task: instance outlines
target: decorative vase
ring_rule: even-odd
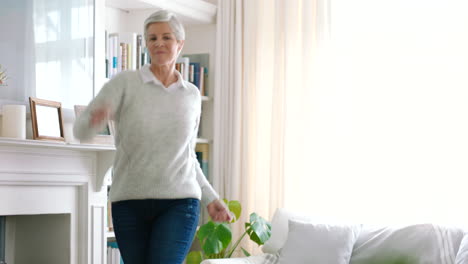
[[[2,131],[1,136],[4,137],[22,139],[26,139],[26,105],[2,105]]]

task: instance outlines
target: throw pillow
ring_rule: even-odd
[[[333,219],[316,215],[313,216],[300,213],[295,211],[282,208],[278,208],[275,212],[271,222],[272,229],[271,230],[271,236],[269,240],[268,239],[262,248],[263,253],[277,254],[284,244],[287,238],[288,232],[288,220],[297,220],[305,222],[324,223],[335,223],[337,222]]]
[[[316,263],[339,264],[348,264],[352,253],[353,246],[358,236],[359,230],[357,227],[340,225],[314,224],[293,220],[289,220],[289,230],[286,242],[280,252],[279,264],[305,264]]]
[[[276,254],[283,246],[287,238],[288,232],[288,221],[291,219],[296,219],[304,221],[309,221],[312,217],[305,216],[283,208],[278,208],[275,212],[272,219],[271,224],[272,227],[271,232],[271,237],[265,243],[262,248],[262,251],[265,253]]]
[[[465,235],[461,242],[457,255],[456,254],[455,264],[467,264],[468,262],[468,234],[465,234]]]

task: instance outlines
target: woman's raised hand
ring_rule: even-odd
[[[110,107],[103,107],[101,108],[95,109],[95,110],[91,112],[91,114],[90,123],[91,127],[98,127],[102,125],[103,123],[111,118],[110,115]]]
[[[226,205],[222,201],[218,200],[216,200],[207,205],[207,209],[209,214],[213,221],[218,222],[228,222],[232,220],[232,216],[229,210]]]

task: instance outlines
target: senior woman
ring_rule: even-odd
[[[151,57],[151,65],[144,65],[139,71],[123,71],[103,86],[101,90],[75,122],[74,129],[75,136],[80,139],[89,139],[104,127],[109,118],[115,121],[117,134],[112,186],[110,192],[110,199],[112,203],[112,217],[117,241],[125,264],[177,264],[182,263],[191,245],[198,222],[201,198],[202,204],[207,205],[208,213],[214,221],[229,221],[231,217],[226,207],[204,176],[197,161],[194,150],[201,111],[201,97],[199,91],[195,86],[184,80],[175,67],[175,62],[184,45],[185,34],[183,26],[173,14],[164,10],[159,10],[148,17],[144,23],[145,41]]]

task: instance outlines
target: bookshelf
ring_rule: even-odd
[[[202,115],[200,125],[199,137],[197,139],[197,149],[202,149],[205,155],[200,159],[205,162],[204,167],[208,172],[208,180],[212,182],[209,176],[209,171],[213,171],[213,164],[209,153],[212,153],[213,145],[217,143],[213,141],[213,111],[214,103],[213,96],[215,91],[214,82],[215,71],[214,67],[215,63],[216,28],[215,21],[217,0],[175,0],[163,2],[159,1],[157,6],[150,4],[153,1],[130,1],[106,0],[105,3],[99,3],[100,7],[96,8],[97,16],[97,20],[100,20],[100,25],[96,25],[96,32],[102,32],[96,35],[96,66],[96,75],[100,75],[102,80],[101,84],[97,83],[98,87],[107,80],[105,66],[107,37],[113,34],[122,35],[143,35],[143,24],[145,19],[158,7],[164,8],[176,13],[185,27],[186,33],[186,38],[184,48],[180,57],[188,57],[190,62],[196,62],[207,69],[207,73],[204,80],[204,91],[202,95]],[[114,235],[112,231],[106,231],[106,236],[109,242],[115,239]],[[207,217],[206,209],[203,210],[200,221],[202,222],[206,221]],[[199,12],[192,12],[195,7]]]

